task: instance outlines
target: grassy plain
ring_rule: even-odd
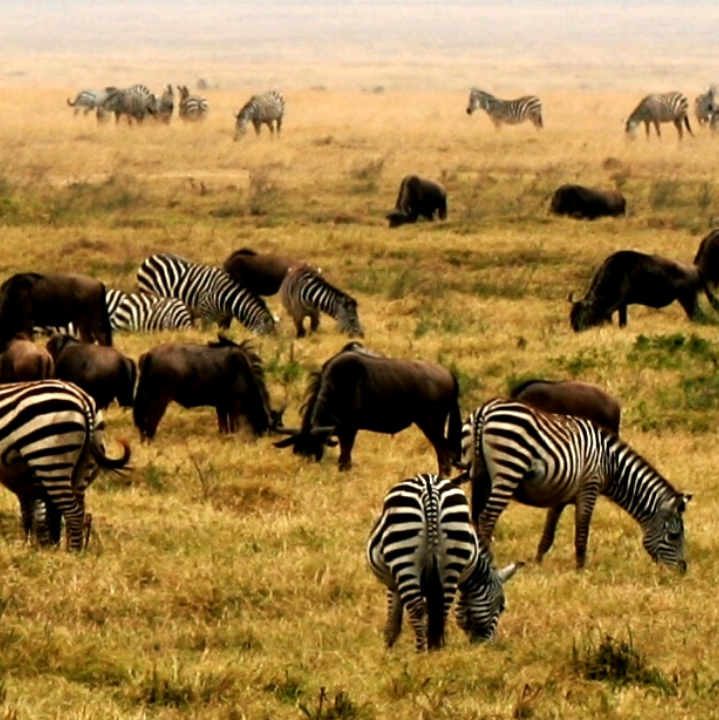
[[[416,428],[394,437],[359,434],[352,472],[339,474],[333,449],[321,464],[308,463],[249,436],[219,437],[212,411],[170,408],[153,445],[140,445],[127,412],[110,409],[108,438],[131,437],[134,468],[126,479],[99,478],[87,495],[97,531],[86,554],[37,551],[21,542],[13,495],[0,494],[0,718],[249,718],[624,718],[715,717],[719,684],[717,585],[719,570],[716,418],[719,411],[719,326],[709,309],[704,323],[689,324],[678,306],[658,311],[631,307],[628,328],[605,327],[574,335],[569,328],[567,294],[582,292],[606,254],[629,247],[689,262],[718,212],[717,141],[703,130],[679,145],[673,127],[664,128],[664,142],[624,141],[621,122],[637,101],[636,93],[543,93],[546,130],[519,126],[496,133],[485,115],[465,116],[465,93],[288,91],[284,137],[232,141],[233,117],[246,95],[209,91],[211,115],[203,126],[97,126],[94,117],[73,116],[62,92],[9,89],[0,96],[0,211],[3,278],[17,271],[58,269],[89,273],[113,286],[132,289],[138,264],[151,252],[171,251],[214,264],[242,245],[292,255],[321,265],[328,279],[357,296],[367,345],[387,355],[433,360],[451,367],[461,379],[463,414],[527,376],[576,377],[599,383],[622,400],[624,437],[681,489],[696,493],[686,517],[689,572],[683,579],[655,567],[642,549],[639,527],[619,509],[601,500],[593,520],[588,569],[574,571],[571,512],[566,515],[554,548],[541,567],[531,562],[544,518],[541,511],[513,505],[498,523],[495,550],[498,562],[531,561],[507,589],[508,606],[494,643],[471,648],[452,622],[445,651],[418,658],[409,629],[393,653],[382,648],[385,594],[364,564],[364,542],[387,489],[402,477],[436,469],[432,451]],[[286,420],[295,424],[308,375],[347,341],[326,318],[318,335],[296,342],[285,320],[277,337],[257,339],[275,404],[289,402]],[[385,220],[402,176],[409,172],[438,179],[450,192],[449,221],[388,230]],[[622,189],[628,199],[629,217],[585,223],[548,216],[548,197],[559,184],[573,181]],[[645,669],[608,680],[581,668],[609,638],[642,652]],[[211,340],[212,332],[119,337],[116,345],[134,357],[161,341]]]

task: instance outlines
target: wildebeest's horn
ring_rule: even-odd
[[[469,473],[466,471],[453,478],[450,478],[450,481],[456,485],[459,485],[469,481],[470,480]]]
[[[279,434],[283,434],[292,436],[296,436],[300,434],[300,429],[288,428],[279,425],[276,429]]]
[[[310,434],[314,436],[321,435],[325,435],[328,437],[334,434],[336,430],[336,426],[319,426],[311,429]]]
[[[463,462],[457,460],[452,463],[456,468],[457,468],[461,470],[468,471],[470,468],[471,464]]]
[[[298,440],[298,435],[293,435],[284,439],[273,443],[274,447],[279,448],[283,448],[291,446],[296,444]]]

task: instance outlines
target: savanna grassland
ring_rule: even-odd
[[[677,305],[660,311],[631,307],[628,328],[604,327],[575,335],[569,328],[567,295],[583,292],[604,256],[619,249],[637,249],[689,262],[719,213],[718,139],[701,130],[681,144],[666,125],[663,142],[625,141],[621,121],[637,103],[637,93],[543,93],[546,129],[538,134],[529,124],[496,132],[484,114],[465,116],[466,93],[289,91],[282,140],[249,136],[233,144],[233,115],[249,93],[209,91],[210,116],[203,125],[100,126],[65,107],[66,91],[15,88],[0,94],[0,209],[2,278],[21,270],[86,272],[117,288],[133,289],[139,262],[153,251],[172,251],[206,263],[221,263],[232,250],[245,246],[291,255],[320,265],[328,279],[357,297],[367,345],[383,354],[436,361],[452,369],[461,381],[463,414],[527,377],[579,378],[603,385],[623,403],[623,436],[677,486],[695,495],[686,515],[688,574],[682,578],[656,567],[642,549],[640,527],[620,509],[601,499],[594,517],[586,571],[575,571],[571,511],[542,567],[532,563],[544,516],[540,510],[512,505],[496,526],[496,562],[529,561],[507,588],[508,607],[493,644],[470,647],[452,620],[445,651],[417,657],[410,628],[392,653],[382,649],[385,593],[364,564],[365,540],[388,487],[403,477],[436,469],[431,448],[416,428],[393,437],[359,433],[350,473],[338,473],[335,448],[317,465],[246,434],[220,438],[212,410],[170,408],[153,444],[141,445],[128,413],[112,407],[107,419],[109,452],[119,452],[114,438],[131,438],[133,470],[124,478],[99,477],[86,496],[96,529],[85,554],[35,550],[21,541],[14,496],[0,494],[0,718],[396,718],[660,718],[716,716],[719,681],[717,579],[719,573],[718,498],[719,320],[702,297],[705,319],[691,325]],[[275,406],[288,403],[285,421],[295,426],[309,374],[347,341],[326,317],[318,334],[296,342],[285,318],[276,337],[256,339]],[[387,229],[383,214],[392,208],[400,178],[410,172],[439,180],[449,189],[448,221]],[[548,216],[548,199],[558,184],[574,182],[622,189],[628,200],[629,216],[586,223]],[[198,330],[185,334],[117,336],[116,346],[135,358],[155,344],[172,340],[206,342],[215,334]],[[244,330],[233,324],[231,337],[244,340]],[[273,311],[283,316],[277,297],[268,299]]]

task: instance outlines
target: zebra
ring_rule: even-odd
[[[541,100],[532,94],[508,101],[499,99],[483,90],[472,88],[470,92],[468,105],[466,111],[470,115],[477,109],[484,109],[498,131],[503,124],[515,125],[530,120],[538,131],[543,128]]]
[[[718,89],[717,85],[713,84],[709,88],[707,92],[699,95],[695,98],[694,108],[697,121],[699,125],[709,124],[717,107],[716,102],[716,97]]]
[[[101,468],[118,471],[127,465],[131,455],[129,445],[123,442],[123,457],[116,459],[109,458],[104,451],[102,417],[91,397],[75,385],[57,380],[45,380],[33,382],[0,385],[0,482],[17,495],[21,506],[22,525],[27,535],[36,527],[53,519],[57,534],[53,539],[59,541],[59,515],[64,517],[69,550],[81,550],[86,539],[91,520],[84,507],[84,492]],[[40,539],[52,536],[53,530],[43,529],[37,533]]]
[[[357,313],[357,300],[336,288],[324,279],[319,269],[305,263],[292,266],[288,271],[280,287],[280,296],[283,305],[293,320],[296,328],[297,337],[304,337],[306,333],[303,324],[305,317],[310,316],[310,331],[315,331],[319,328],[320,312],[327,313],[336,320],[340,331],[352,337],[362,337],[363,333]]]
[[[662,94],[651,94],[643,98],[626,121],[625,132],[632,140],[636,134],[636,127],[643,122],[645,126],[647,141],[650,136],[650,124],[654,125],[657,136],[661,139],[660,123],[670,122],[674,124],[677,129],[680,141],[683,137],[682,122],[690,135],[694,136],[690,126],[688,115],[689,104],[685,95],[679,92],[670,92]]]
[[[460,591],[456,614],[458,623],[472,641],[491,640],[505,605],[503,584],[515,574],[522,564],[515,563],[500,571],[492,568],[488,552],[482,549],[470,520],[468,503],[465,494],[452,480],[429,474],[421,474],[397,483],[385,497],[383,509],[370,534],[366,550],[366,558],[371,569],[379,580],[388,587],[388,614],[384,634],[386,647],[391,647],[400,636],[403,612],[406,608],[415,633],[417,651],[437,649],[443,645],[445,624],[455,596]]]
[[[208,113],[209,107],[207,100],[203,97],[191,95],[186,86],[178,86],[178,90],[180,94],[179,110],[178,112],[179,116],[182,120],[195,121],[204,119]]]
[[[165,89],[162,95],[157,102],[157,111],[156,118],[162,122],[169,124],[171,120],[174,109],[174,93],[172,85],[168,84]]]
[[[545,413],[520,402],[494,398],[470,414],[462,429],[462,463],[472,483],[472,519],[476,523],[480,542],[488,547],[497,520],[512,498],[526,505],[549,508],[537,555],[537,562],[541,561],[552,545],[557,524],[564,508],[569,504],[575,504],[575,551],[577,568],[585,567],[590,520],[599,494],[604,495],[632,515],[642,528],[644,548],[654,561],[685,571],[683,513],[692,495],[680,493],[643,458],[612,432],[583,418]]]
[[[138,285],[141,293],[177,298],[198,312],[205,322],[217,322],[226,328],[233,317],[237,318],[243,325],[256,334],[269,334],[275,332],[275,322],[264,301],[237,283],[222,269],[193,262],[185,258],[169,253],[159,253],[146,258],[141,265],[137,277]]]
[[[161,297],[153,294],[129,293],[113,289],[106,289],[106,299],[110,321],[113,330],[130,332],[151,332],[165,330],[184,330],[193,327],[194,323],[193,313],[184,302],[175,298]]]
[[[159,99],[145,85],[136,84],[127,89],[117,90],[110,94],[100,107],[105,112],[113,112],[117,123],[122,115],[126,116],[128,124],[132,125],[133,119],[141,123],[148,113],[157,116]]]
[[[69,106],[74,108],[75,116],[82,108],[84,116],[93,110],[99,109],[111,94],[117,91],[117,87],[109,86],[101,90],[83,90],[78,93],[72,102],[68,97],[67,102]]]
[[[248,123],[252,123],[257,136],[259,136],[262,123],[266,124],[269,128],[271,136],[274,136],[275,128],[272,123],[275,122],[278,138],[281,130],[285,106],[285,101],[282,95],[276,91],[271,91],[261,94],[252,96],[236,115],[234,141],[238,140],[245,135]]]

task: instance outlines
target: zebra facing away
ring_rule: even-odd
[[[0,482],[17,495],[21,504],[22,525],[27,535],[34,530],[40,540],[59,542],[60,514],[65,520],[69,550],[81,550],[86,539],[90,525],[90,515],[84,511],[84,492],[100,469],[122,470],[130,459],[130,448],[125,442],[123,456],[117,460],[107,457],[104,451],[102,417],[91,397],[75,385],[55,380],[0,385]],[[51,523],[52,529],[48,530],[44,523]]]
[[[685,572],[683,514],[691,495],[680,493],[646,461],[613,433],[583,418],[544,413],[520,402],[497,399],[485,403],[471,414],[462,429],[462,465],[467,468],[472,485],[472,519],[477,525],[480,542],[488,547],[497,520],[512,498],[525,505],[549,508],[537,555],[539,562],[552,546],[557,524],[564,508],[570,504],[575,504],[575,547],[577,568],[585,567],[590,522],[598,495],[604,495],[632,515],[642,528],[644,548],[655,561]]]
[[[75,116],[82,109],[86,115],[93,110],[97,110],[117,88],[110,86],[100,90],[83,90],[78,93],[72,102],[68,97],[67,102],[69,106],[74,108]]]
[[[699,95],[695,98],[694,107],[696,119],[699,125],[709,124],[714,113],[717,107],[716,99],[719,87],[713,84],[709,88],[707,92]]]
[[[239,140],[246,133],[248,123],[252,123],[257,136],[259,136],[262,124],[266,124],[270,131],[271,136],[274,136],[276,125],[277,136],[279,137],[281,129],[285,107],[285,101],[282,95],[276,91],[270,91],[263,94],[255,95],[240,109],[236,116],[234,140]]]
[[[493,569],[487,552],[481,548],[470,520],[468,503],[464,492],[450,479],[439,479],[436,475],[422,474],[397,483],[385,497],[383,509],[370,534],[366,551],[367,562],[377,577],[388,589],[388,615],[384,633],[386,646],[391,647],[400,636],[403,611],[406,609],[415,632],[417,651],[437,649],[443,645],[446,620],[457,592],[459,597],[456,613],[458,623],[472,642],[490,640],[493,636],[505,604],[503,584],[516,573],[521,564],[515,563],[500,571]]]
[[[690,135],[693,135],[688,116],[689,103],[685,95],[679,92],[669,92],[662,94],[652,94],[643,98],[626,121],[625,131],[632,140],[636,134],[636,128],[640,123],[644,123],[647,140],[650,136],[650,125],[654,126],[657,136],[661,138],[660,123],[673,123],[678,131],[679,139],[683,139],[683,123]]]
[[[310,316],[310,331],[318,331],[321,311],[336,319],[340,331],[352,337],[362,337],[363,333],[358,317],[356,300],[327,282],[318,269],[308,264],[302,263],[289,268],[280,287],[281,302],[295,323],[297,337],[304,337],[306,333],[304,326],[304,318]]]
[[[141,265],[137,277],[140,293],[176,298],[182,301],[189,307],[195,309],[205,322],[217,322],[226,327],[233,317],[255,334],[269,334],[275,332],[275,322],[264,301],[237,283],[223,270],[216,267],[195,263],[184,258],[170,253],[159,253],[146,258]]]
[[[128,88],[112,92],[100,107],[103,111],[115,113],[116,124],[123,115],[127,118],[128,124],[132,125],[133,120],[141,123],[148,114],[157,115],[158,109],[158,99],[145,85],[137,84]],[[99,113],[97,119],[101,119]]]
[[[204,119],[207,115],[209,108],[207,100],[203,97],[191,95],[187,86],[177,86],[180,93],[180,98],[178,114],[182,120],[191,121],[196,121]]]
[[[498,131],[503,124],[514,125],[530,120],[537,130],[542,129],[543,125],[541,102],[538,97],[530,95],[507,101],[499,99],[483,90],[473,88],[470,92],[468,105],[466,111],[470,116],[475,110],[484,109]]]

